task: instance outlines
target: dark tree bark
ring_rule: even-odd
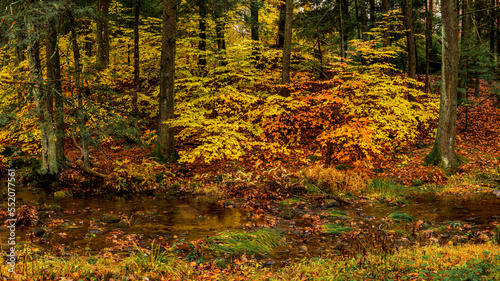
[[[495,7],[495,0],[491,0],[490,3],[490,11],[489,15],[490,25],[490,50],[491,54],[494,54],[495,52],[495,33],[499,31],[494,30],[496,29],[495,28],[496,14],[499,13],[494,7]]]
[[[415,41],[413,33],[413,19],[412,0],[406,0],[405,10],[406,32],[407,43],[408,59],[408,76],[413,79],[416,79],[416,50]],[[408,97],[409,101],[416,101],[416,99],[411,93]],[[409,85],[412,89],[415,85]]]
[[[284,40],[283,53],[282,78],[282,82],[283,86],[281,95],[286,97],[290,95],[289,89],[285,85],[290,82],[290,76],[291,54],[292,28],[293,6],[293,0],[286,0],[285,4],[286,6],[285,27]]]
[[[55,138],[55,134],[53,125],[50,100],[45,88],[43,86],[43,79],[40,60],[40,40],[37,38],[30,38],[27,49],[28,60],[30,72],[30,81],[34,83],[32,89],[36,107],[36,111],[40,128],[40,132],[42,145],[42,165],[39,172],[46,177],[59,178],[60,167],[57,161]],[[38,28],[32,21],[30,16],[25,16],[26,35],[35,34],[38,32]],[[26,5],[30,5],[32,1],[25,1]]]
[[[162,45],[162,49],[160,67],[160,82],[159,105],[158,144],[157,152],[159,157],[169,162],[176,162],[179,157],[175,148],[174,131],[172,127],[165,123],[165,122],[174,118],[174,103],[175,63],[176,31],[177,5],[177,0],[163,0],[163,22]]]
[[[260,61],[259,38],[259,15],[260,5],[259,0],[250,0],[250,12],[251,34],[251,38],[253,46],[253,50],[252,55],[254,57],[254,61]]]
[[[280,13],[278,23],[278,34],[276,44],[276,48],[278,49],[282,49],[284,44],[285,21],[286,13],[285,3],[281,3],[278,7]]]
[[[62,95],[61,74],[61,70],[58,40],[58,17],[53,16],[48,19],[46,39],[45,41],[46,45],[46,57],[47,78],[48,80],[47,85],[49,86],[47,93],[50,112],[54,112],[54,104],[55,106],[55,119],[56,149],[57,161],[63,161],[65,156],[64,153],[65,140],[64,123],[64,100]]]
[[[470,13],[471,11],[471,0],[462,0],[462,23],[461,42],[461,46],[462,50],[466,50],[470,49],[470,41],[471,31],[472,17]],[[467,92],[469,81],[469,62],[471,58],[464,54],[461,58],[460,66],[461,70],[459,87],[464,90],[457,92],[458,97],[458,101],[464,101],[467,97]]]
[[[76,117],[78,126],[80,131],[81,151],[81,160],[85,168],[90,169],[89,137],[90,137],[86,129],[86,117],[87,113],[84,109],[83,101],[84,97],[83,98],[84,93],[82,85],[83,85],[81,75],[82,68],[81,63],[81,58],[80,49],[78,43],[76,29],[75,20],[71,13],[69,13],[68,16],[70,20],[71,32],[71,40],[74,62],[74,75],[76,91],[77,103]]]
[[[224,7],[223,8],[224,3],[222,1],[218,1],[215,3],[214,14],[215,28],[217,39],[216,38],[219,60],[219,65],[222,66],[227,66],[226,45],[224,27],[225,26],[224,21],[223,15]]]
[[[458,73],[458,62],[459,32],[457,1],[453,0],[441,0],[442,20],[443,25],[442,32],[442,81],[439,118],[438,127],[434,146],[430,153],[425,158],[426,163],[438,165],[446,169],[455,169],[459,164],[458,158],[455,152],[455,142],[457,123],[457,101]]]
[[[197,0],[198,9],[200,19],[199,20],[199,39],[198,46],[199,52],[198,61],[198,65],[200,69],[200,76],[204,78],[207,74],[207,64],[206,51],[207,41],[206,43],[207,35],[207,26],[206,22],[207,14],[207,8],[205,0]]]
[[[426,49],[426,66],[425,87],[425,91],[428,92],[430,91],[430,83],[429,79],[430,71],[430,62],[432,58],[432,47],[433,25],[432,19],[433,13],[433,0],[425,0],[426,2],[426,31],[425,35],[426,43],[425,47]]]
[[[132,93],[132,114],[136,116],[138,115],[138,94],[140,87],[140,64],[139,41],[139,36],[140,12],[141,0],[135,0],[134,13],[134,83],[135,89]]]
[[[100,68],[105,68],[109,63],[109,26],[107,17],[109,12],[109,5],[108,0],[97,0],[97,7],[99,13],[97,23],[97,63]]]

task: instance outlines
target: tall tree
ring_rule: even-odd
[[[276,48],[278,49],[282,49],[283,47],[284,41],[285,23],[286,11],[286,7],[285,3],[280,3],[278,6],[279,13],[278,26],[278,31],[276,44]]]
[[[290,76],[291,54],[292,28],[293,6],[293,0],[286,0],[285,5],[286,14],[285,19],[285,25],[284,40],[282,66],[282,84],[285,85],[290,82]],[[288,88],[284,86],[282,89],[282,96],[289,96],[290,94]]]
[[[160,157],[170,162],[175,162],[179,158],[174,144],[174,129],[165,122],[174,118],[174,94],[175,72],[175,61],[177,6],[177,0],[163,0],[163,21],[162,48],[160,66],[160,82],[159,105],[158,134],[158,145],[157,152]]]
[[[106,68],[109,63],[109,29],[108,19],[109,9],[109,0],[97,0],[97,9],[99,13],[97,23],[97,65],[102,68]]]
[[[30,73],[30,80],[33,86],[32,89],[35,102],[42,145],[42,165],[40,171],[42,175],[53,178],[59,178],[60,167],[57,161],[56,145],[55,140],[56,136],[54,130],[52,117],[50,100],[45,87],[43,87],[43,80],[40,58],[40,48],[39,27],[34,23],[36,19],[42,16],[35,11],[31,11],[31,13],[26,14],[25,18],[26,36],[28,40],[27,53]],[[30,5],[34,3],[30,0],[25,1],[26,10],[30,10]]]
[[[199,39],[198,46],[199,52],[198,61],[198,65],[200,69],[200,76],[205,77],[207,74],[207,61],[206,54],[207,40],[206,42],[207,36],[207,7],[206,0],[197,0],[197,3],[199,15]]]
[[[259,43],[259,15],[260,5],[259,0],[250,0],[250,18],[251,34],[251,38],[253,46],[253,50],[252,54],[254,57],[255,62],[260,60]]]
[[[224,29],[225,22],[224,19],[224,5],[228,5],[227,1],[218,0],[220,1],[215,1],[214,6],[214,16],[217,46],[218,53],[219,57],[219,66],[226,66],[227,64],[226,47],[226,43]]]
[[[435,142],[432,150],[425,158],[426,163],[439,165],[446,169],[457,167],[459,163],[455,150],[455,141],[457,125],[457,99],[458,75],[458,51],[459,41],[457,1],[453,0],[441,0],[442,24],[442,80],[439,117],[437,132]]]
[[[132,112],[134,115],[138,115],[138,94],[140,87],[140,61],[139,42],[140,36],[139,32],[140,14],[141,0],[135,0],[134,11],[134,83],[135,89],[132,93]]]
[[[82,74],[81,57],[79,43],[77,37],[76,27],[75,20],[73,16],[69,10],[68,12],[68,17],[70,21],[71,31],[71,42],[73,54],[74,62],[74,71],[73,76],[75,80],[76,93],[77,103],[76,118],[77,124],[80,134],[81,147],[79,147],[81,150],[81,159],[78,160],[77,163],[84,171],[90,169],[89,135],[86,129],[87,113],[84,109],[84,99],[83,95],[84,95],[82,79],[81,74]]]
[[[432,58],[432,47],[433,25],[432,19],[433,15],[433,1],[435,0],[425,0],[426,18],[425,22],[426,26],[425,38],[426,61],[425,65],[426,70],[425,79],[425,90],[427,93],[430,89],[429,77],[430,73],[430,62]]]
[[[408,62],[408,76],[413,79],[417,78],[416,77],[416,48],[413,29],[413,15],[412,0],[406,0],[405,11],[406,33],[407,42]],[[411,101],[416,101],[416,98],[410,94],[408,98]],[[410,85],[411,88],[415,85]]]
[[[64,100],[62,94],[61,75],[61,71],[58,36],[59,15],[55,14],[56,15],[50,15],[47,20],[46,39],[45,41],[46,45],[46,64],[48,92],[47,91],[49,105],[49,109],[53,112],[55,107],[55,122],[56,144],[56,153],[58,162],[64,159],[65,134],[64,131]]]

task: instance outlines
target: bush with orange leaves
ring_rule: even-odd
[[[333,167],[325,167],[321,165],[315,165],[307,168],[304,172],[307,177],[317,182],[320,187],[328,191],[333,193],[342,192],[348,192],[355,195],[359,195],[367,186],[367,181],[370,179],[367,175],[361,172],[351,171],[345,171],[339,170]]]

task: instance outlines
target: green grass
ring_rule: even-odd
[[[322,227],[322,232],[326,234],[335,234],[337,235],[345,233],[350,231],[354,229],[349,227],[348,227],[337,224],[333,224],[327,223],[329,224],[323,224]]]
[[[243,253],[251,255],[258,254],[271,254],[274,248],[283,244],[285,238],[273,230],[269,229],[264,229],[249,233],[238,231],[231,231],[223,232],[213,237],[207,238],[208,246],[209,250],[222,255],[239,253]]]

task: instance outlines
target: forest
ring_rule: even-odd
[[[1,280],[500,280],[500,0],[113,0],[2,0],[0,6],[0,214]]]

